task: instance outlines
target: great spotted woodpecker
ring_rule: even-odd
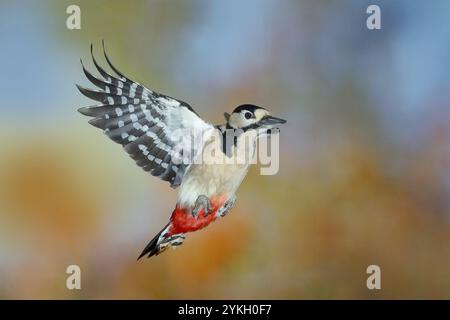
[[[270,134],[270,130],[287,121],[271,116],[266,109],[253,105],[246,104],[235,108],[231,115],[225,113],[226,124],[215,126],[203,121],[193,109],[186,103],[156,92],[128,78],[114,67],[103,48],[106,61],[116,76],[111,75],[98,64],[93,54],[91,44],[91,53],[94,65],[103,79],[98,78],[90,73],[81,62],[84,73],[89,80],[102,90],[92,90],[76,85],[82,94],[101,103],[93,106],[80,108],[79,112],[92,118],[89,123],[103,130],[108,137],[121,145],[140,167],[163,180],[168,181],[173,188],[180,186],[178,200],[169,222],[148,244],[139,257],[157,255],[169,247],[176,247],[183,243],[186,233],[196,231],[205,227],[218,218],[227,214],[236,201],[235,193],[248,171],[256,146],[256,141],[261,135]]]

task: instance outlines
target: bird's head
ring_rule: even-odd
[[[249,104],[245,104],[235,108],[231,115],[225,112],[225,116],[228,126],[234,129],[241,129],[245,130],[250,129],[254,129],[259,132],[264,133],[271,129],[276,127],[282,124],[286,123],[286,120],[272,116],[269,113],[266,109],[253,105]]]

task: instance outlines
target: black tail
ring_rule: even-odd
[[[143,256],[148,254],[148,255],[147,259],[154,255],[158,255],[159,253],[163,251],[160,247],[158,242],[161,235],[167,229],[170,224],[169,222],[151,241],[150,241],[140,255],[137,260],[141,259]]]
[[[148,258],[154,255],[157,255],[164,251],[170,247],[176,247],[182,244],[185,239],[185,234],[183,233],[168,235],[171,223],[170,223],[164,227],[148,244],[140,255],[137,260],[138,260],[145,255],[148,254]]]

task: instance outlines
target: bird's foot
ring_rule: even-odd
[[[174,247],[178,246],[182,244],[186,237],[184,234],[177,234],[166,238],[164,241],[168,246],[169,244]]]
[[[224,217],[234,206],[237,199],[235,195],[233,195],[224,205],[217,210],[217,215],[221,217]]]
[[[196,200],[195,205],[192,211],[192,216],[197,219],[199,211],[203,208],[204,214],[205,217],[211,213],[212,213],[213,209],[213,208],[207,196],[203,195],[200,195]]]

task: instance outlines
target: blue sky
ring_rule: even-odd
[[[397,111],[403,117],[420,118],[427,106],[426,102],[435,97],[439,92],[448,101],[447,89],[450,84],[449,66],[450,62],[450,30],[448,23],[450,16],[450,2],[434,0],[432,5],[427,1],[397,1],[393,4],[381,1],[383,28],[382,32],[388,36],[388,43],[379,48],[373,47],[361,48],[353,56],[355,62],[344,55],[348,52],[341,48],[334,48],[334,37],[341,36],[357,48],[365,31],[356,32],[356,36],[347,38],[349,30],[338,25],[344,21],[353,19],[362,6],[360,1],[343,1],[344,10],[327,12],[330,17],[337,16],[324,25],[320,36],[324,55],[318,56],[329,79],[340,77],[345,70],[355,68],[361,79],[368,78],[363,86],[374,100],[373,106],[390,116]],[[0,79],[2,91],[1,109],[9,117],[35,121],[37,117],[45,121],[55,121],[54,117],[64,116],[55,107],[78,102],[79,98],[73,84],[82,78],[78,63],[79,51],[70,50],[66,42],[61,42],[54,30],[55,20],[45,6],[33,1],[10,1],[0,9],[0,38],[2,42],[0,53],[3,75]],[[171,69],[171,77],[179,86],[188,87],[192,90],[214,81],[216,85],[226,86],[236,80],[235,76],[241,68],[264,64],[269,46],[266,35],[273,31],[272,22],[284,20],[280,16],[283,12],[282,3],[289,8],[290,2],[263,0],[233,1],[217,1],[209,1],[197,18],[184,32],[181,45],[184,49]],[[289,74],[293,83],[307,82],[305,75],[288,72],[308,66],[295,66],[296,62],[305,63],[288,52],[280,57],[280,72]],[[301,30],[297,32],[286,32],[287,42],[302,41]],[[384,71],[382,62],[373,61],[381,54],[389,63]],[[187,72],[182,74],[177,71],[182,64]],[[388,92],[384,92],[387,80],[391,87]],[[285,19],[293,19],[288,14]],[[299,6],[306,10],[307,6]],[[302,45],[308,47],[308,43]]]

